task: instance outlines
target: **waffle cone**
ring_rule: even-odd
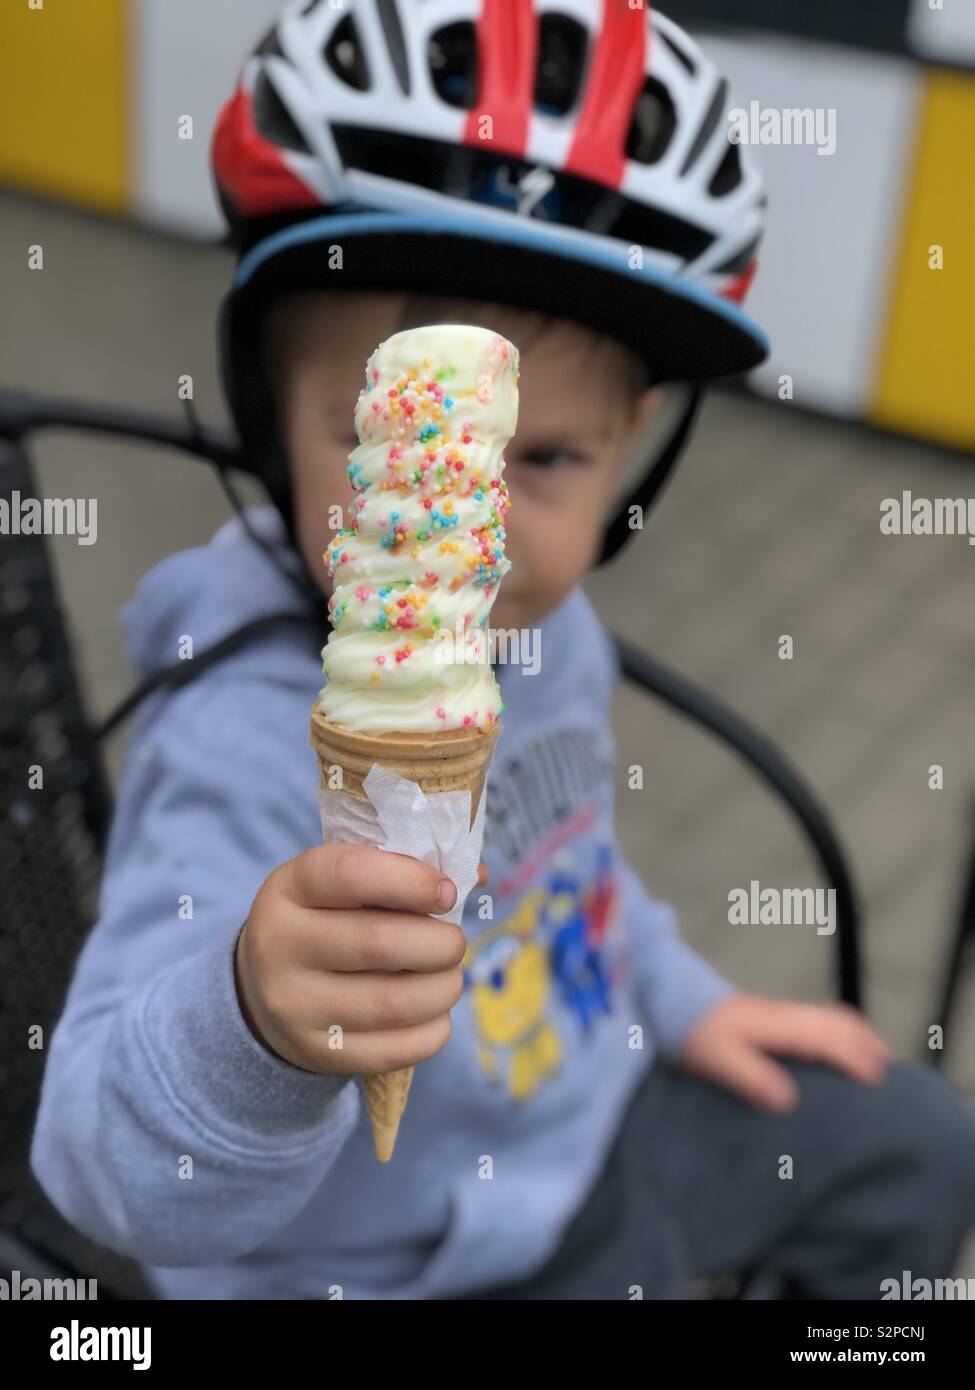
[[[417,784],[424,793],[471,790],[471,824],[476,815],[500,725],[496,723],[489,731],[461,729],[438,732],[396,732],[369,734],[353,731],[326,719],[315,705],[312,712],[310,742],[317,756],[322,787],[335,787],[334,769],[341,769],[341,791],[367,800],[362,784],[372,766],[378,764]],[[414,1071],[413,1066],[363,1078],[363,1090],[370,1117],[377,1158],[385,1164],[392,1156]]]
[[[330,786],[332,769],[338,767],[342,770],[341,791],[365,798],[362,783],[372,766],[378,764],[419,785],[424,793],[471,790],[471,821],[475,816],[499,728],[497,724],[489,731],[474,729],[457,729],[440,732],[396,732],[368,734],[350,730],[325,718],[315,707],[311,719],[311,743],[317,755],[323,786]]]

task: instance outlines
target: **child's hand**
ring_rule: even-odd
[[[773,1111],[793,1109],[799,1094],[794,1078],[768,1055],[777,1054],[826,1063],[867,1084],[881,1082],[892,1054],[881,1038],[875,1034],[858,1011],[847,1005],[813,1006],[740,993],[726,1000],[708,1012],[687,1037],[678,1055],[679,1064],[686,1070],[722,1086],[763,1109]]]
[[[448,911],[456,900],[455,884],[434,869],[414,859],[365,846],[319,846],[280,866],[262,885],[236,947],[237,997],[254,1036],[280,1057],[305,1070],[337,1075],[372,1074],[405,1067],[429,1058],[446,1044],[451,1032],[450,1010],[462,996],[464,979],[461,963],[467,943],[460,927],[425,915]]]

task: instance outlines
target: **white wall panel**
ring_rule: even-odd
[[[914,52],[926,58],[957,64],[975,65],[975,0],[944,0],[942,9],[932,9],[929,0],[912,0],[908,26],[908,40]]]
[[[135,129],[134,148],[135,177],[134,208],[136,215],[170,231],[207,236],[219,233],[224,225],[214,196],[209,173],[209,142],[219,109],[230,96],[245,56],[282,9],[282,0],[135,0],[130,102]],[[183,114],[193,116],[194,138],[189,142],[178,139],[178,121]]]
[[[861,415],[869,405],[877,352],[885,328],[890,279],[898,250],[902,208],[912,169],[920,75],[909,61],[804,41],[751,36],[747,43],[704,36],[700,42],[731,79],[733,105],[747,109],[754,98],[764,108],[836,108],[836,149],[832,156],[821,156],[810,146],[759,146],[753,151],[765,173],[769,194],[768,231],[760,254],[759,273],[745,306],[768,330],[774,348],[772,360],[754,375],[757,388],[777,392],[780,372],[794,376],[796,399],[845,415]]]

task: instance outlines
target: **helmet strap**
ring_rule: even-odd
[[[648,514],[671,476],[687,441],[703,397],[703,389],[695,385],[670,437],[649,470],[619,506],[605,533],[602,550],[596,563],[598,567],[614,558],[635,532],[631,524],[632,508],[639,508],[644,517]]]

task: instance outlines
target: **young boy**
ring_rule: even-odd
[[[465,35],[425,32],[426,12],[360,3],[293,6],[252,60],[214,142],[218,177],[244,251],[226,321],[231,402],[277,507],[225,527],[209,546],[172,557],[145,577],[125,622],[140,672],[169,664],[187,634],[198,652],[262,614],[294,615],[189,684],[148,704],[128,751],[97,925],[85,947],[51,1050],[31,1158],[57,1208],[90,1236],[141,1261],[159,1294],[172,1298],[681,1298],[695,1277],[762,1262],[783,1269],[811,1296],[880,1298],[884,1278],[946,1277],[975,1212],[975,1120],[937,1074],[898,1062],[854,1010],[777,1002],[737,992],[679,939],[671,910],[649,898],[615,847],[609,702],[615,670],[609,641],[579,587],[616,509],[626,455],[653,409],[653,384],[670,375],[700,379],[758,360],[757,332],[714,291],[740,285],[753,249],[758,192],[750,174],[725,170],[727,139],[713,118],[714,70],[674,25],[623,6],[592,7],[590,74],[526,3],[473,4]],[[494,913],[481,921],[474,893],[460,929],[430,919],[453,903],[455,887],[427,865],[369,848],[321,845],[306,722],[320,680],[318,611],[303,572],[322,586],[328,508],[348,503],[349,420],[369,352],[401,327],[448,320],[484,323],[521,349],[521,414],[508,456],[510,573],[500,587],[493,626],[540,630],[541,669],[497,668],[506,711],[488,795],[484,857]],[[392,1163],[378,1165],[355,1076],[419,1063]],[[611,258],[635,227],[645,233],[650,269]],[[482,151],[472,123],[496,100],[497,143]],[[682,254],[687,284],[660,267]],[[327,1046],[333,1023],[343,1026],[344,1048]],[[508,44],[512,24],[538,44]]]

